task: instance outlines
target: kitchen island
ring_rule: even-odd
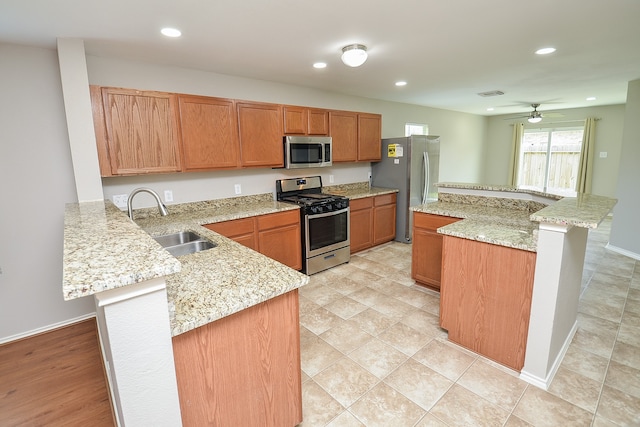
[[[310,278],[201,226],[231,219],[299,209],[292,205],[273,201],[271,194],[231,199],[169,206],[169,217],[154,216],[152,209],[135,211],[136,224],[110,202],[88,202],[67,205],[65,215],[65,232],[63,293],[66,300],[93,295],[96,301],[99,330],[110,384],[118,418],[123,425],[194,425],[184,418],[194,409],[200,416],[213,417],[204,407],[190,408],[183,398],[183,388],[194,390],[200,386],[190,381],[195,374],[211,388],[214,374],[228,373],[229,369],[214,369],[208,351],[218,349],[232,355],[236,348],[220,348],[221,342],[216,340],[216,349],[192,345],[211,331],[202,332],[220,323],[225,328],[251,325],[252,330],[233,334],[231,338],[246,335],[245,345],[258,347],[241,350],[244,355],[258,351],[273,372],[261,378],[261,391],[271,395],[267,402],[273,402],[273,393],[278,396],[276,404],[293,408],[293,426],[301,419],[298,308],[297,289],[307,283]],[[151,236],[186,230],[193,231],[217,245],[212,249],[176,258],[160,247]],[[236,380],[241,381],[243,371],[259,375],[253,368],[236,366],[239,360],[232,360]],[[257,417],[278,417],[278,409],[258,408]],[[287,377],[286,398],[280,395],[284,390],[273,384],[281,380],[272,376],[281,374]],[[266,346],[285,342],[285,346],[270,355]],[[265,329],[253,328],[256,319],[262,319]],[[245,412],[251,412],[235,400],[234,405]],[[230,400],[238,397],[219,393]]]
[[[576,330],[577,309],[588,229],[595,228],[616,203],[615,199],[592,195],[565,197],[529,189],[473,184],[445,183],[439,185],[439,201],[412,208],[414,213],[460,218],[458,222],[438,228],[436,232],[444,237],[442,253],[441,326],[449,331],[450,338],[464,346],[519,371],[522,378],[543,388],[548,386]]]

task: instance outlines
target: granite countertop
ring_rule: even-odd
[[[360,183],[345,184],[341,185],[325,186],[323,188],[323,193],[344,196],[350,199],[356,199],[368,197],[372,197],[385,194],[397,193],[398,189],[393,189],[377,187],[370,187],[368,182],[358,182]]]
[[[595,228],[611,210],[618,200],[611,198],[587,194],[579,194],[575,197],[564,197],[526,188],[478,184],[454,183],[444,183],[437,186],[444,188],[479,190],[497,192],[494,197],[479,196],[475,193],[468,195],[462,193],[454,195],[442,194],[444,201],[430,203],[412,208],[414,211],[461,218],[465,220],[439,228],[437,233],[536,252],[537,248],[537,241],[539,230],[539,223],[587,228]],[[519,192],[537,195],[549,199],[548,206],[532,201],[522,203],[503,196],[509,192]]]
[[[487,191],[507,193],[520,193],[534,195],[554,200],[559,200],[564,197],[576,195],[575,191],[567,191],[560,193],[556,193],[545,191],[542,189],[530,186],[514,186],[490,184],[466,183],[461,183],[444,182],[436,184],[439,188],[468,190]]]
[[[300,209],[295,205],[276,202],[269,194],[168,206],[170,214],[165,217],[158,216],[155,208],[143,209],[134,211],[135,223],[110,202],[92,202],[67,205],[65,220],[65,236],[63,292],[66,299],[72,299],[163,276],[166,282],[172,336],[183,333],[295,289],[308,283],[309,277],[203,227],[204,224],[289,210]],[[150,237],[178,231],[194,231],[217,245],[213,249],[174,258]]]
[[[410,208],[414,211],[464,219],[449,225],[438,228],[438,233],[488,243],[534,252],[537,250],[538,224],[530,221],[528,211],[517,209],[511,209],[464,203],[434,202]]]

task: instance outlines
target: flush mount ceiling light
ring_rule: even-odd
[[[182,36],[181,35],[181,31],[177,29],[173,28],[167,28],[169,27],[161,29],[161,33],[166,36],[174,38]]]
[[[313,67],[317,69],[322,69],[327,67],[327,64],[323,62],[317,62],[313,64]]]
[[[539,55],[546,55],[552,53],[556,51],[556,49],[552,47],[545,47],[547,48],[542,48],[537,50],[535,53]]]
[[[399,81],[395,82],[395,85],[399,87],[406,86],[407,84],[407,82],[405,81]]]
[[[357,67],[362,65],[367,59],[367,50],[366,46],[359,44],[354,44],[343,47],[342,52],[343,52],[341,58],[344,64],[351,67]]]

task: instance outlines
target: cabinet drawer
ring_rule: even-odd
[[[300,217],[300,213],[298,209],[294,210],[278,213],[263,215],[257,217],[258,229],[260,231],[273,228],[299,223]]]
[[[371,197],[365,197],[363,198],[362,198],[350,200],[350,210],[353,211],[370,208],[373,206],[373,198]]]
[[[226,221],[217,223],[207,224],[203,226],[222,235],[230,238],[236,236],[253,233],[254,231],[254,218],[244,218],[246,219],[241,219]]]
[[[374,202],[376,207],[377,206],[386,205],[396,203],[396,196],[395,192],[390,194],[380,195],[375,197]]]
[[[451,224],[460,220],[460,218],[451,217],[436,215],[420,213],[414,213],[414,227],[426,229],[434,231],[438,228],[447,225]]]

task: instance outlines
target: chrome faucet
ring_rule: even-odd
[[[128,215],[133,221],[133,212],[132,203],[133,197],[137,194],[141,192],[146,192],[152,195],[156,200],[158,207],[160,215],[164,216],[168,215],[168,211],[166,206],[162,202],[159,195],[153,190],[149,188],[137,188],[132,191],[129,196],[127,201]]]

